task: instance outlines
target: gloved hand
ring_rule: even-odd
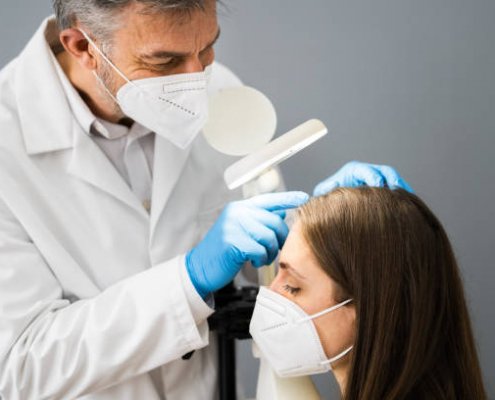
[[[386,186],[392,188],[401,188],[413,193],[414,192],[410,185],[392,168],[388,166],[383,166],[363,163],[356,161],[352,161],[343,166],[337,173],[318,184],[314,190],[314,196],[320,196],[330,192],[336,188],[341,187],[356,187],[365,185],[375,187],[381,187]]]
[[[204,298],[209,294],[227,285],[237,274],[245,262],[249,261],[256,267],[268,265],[276,258],[288,235],[288,228],[283,219],[285,215],[285,210],[298,207],[309,201],[309,195],[302,192],[287,192],[283,193],[274,193],[257,196],[250,199],[231,203],[227,205],[218,219],[202,241],[186,255],[186,267],[192,282],[199,294]]]

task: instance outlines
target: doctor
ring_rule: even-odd
[[[214,45],[219,35],[215,0],[54,0],[56,19],[46,19],[21,54],[0,73],[0,344],[0,398],[9,399],[213,399],[216,395],[216,359],[213,338],[208,331],[207,318],[214,312],[211,294],[232,280],[247,260],[257,267],[272,262],[286,238],[288,229],[282,218],[285,210],[304,204],[309,196],[299,192],[279,193],[242,201],[240,192],[229,192],[222,181],[223,169],[233,161],[210,149],[199,133],[206,119],[207,97],[219,89],[242,84],[234,74],[214,60]],[[316,195],[337,187],[363,184],[407,186],[392,168],[352,163],[318,186]]]

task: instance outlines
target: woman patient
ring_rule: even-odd
[[[251,333],[263,355],[280,376],[308,375],[332,370],[340,387],[343,399],[351,400],[442,399],[486,399],[459,270],[446,234],[439,221],[418,197],[403,190],[364,187],[353,189],[338,189],[326,196],[313,199],[302,208],[280,255],[280,269],[270,289],[261,287],[251,325]]]

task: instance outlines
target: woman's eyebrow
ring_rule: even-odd
[[[288,263],[283,261],[280,261],[279,263],[279,267],[282,269],[286,270],[290,273],[303,280],[304,280],[307,278],[302,275]]]

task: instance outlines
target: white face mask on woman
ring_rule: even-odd
[[[184,149],[190,145],[204,126],[208,118],[208,100],[207,89],[211,72],[211,66],[206,67],[204,71],[200,72],[174,75],[130,81],[110,60],[98,47],[92,39],[84,31],[80,30],[86,39],[109,65],[127,82],[118,92],[116,98],[106,89],[108,93],[112,96],[126,115],[142,125],[168,140],[180,149]],[[100,78],[95,74],[100,83]]]
[[[331,370],[331,364],[343,357],[352,350],[352,346],[334,357],[327,359],[316,329],[312,320],[335,310],[353,301],[350,299],[310,316],[296,304],[285,297],[265,287],[261,287],[257,299],[250,325],[250,332],[262,355],[280,377],[291,377],[323,373]]]

